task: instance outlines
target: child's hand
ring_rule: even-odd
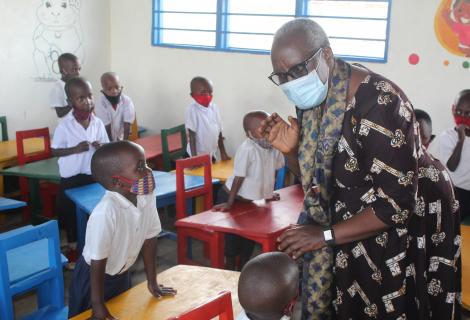
[[[277,193],[273,193],[272,197],[268,199],[265,199],[269,202],[270,201],[279,201],[280,199],[280,195]]]
[[[222,153],[221,156],[221,160],[224,161],[231,160],[231,158],[226,154],[228,153]]]
[[[462,124],[459,125],[458,125],[457,129],[459,141],[464,141],[466,137],[466,129],[468,129],[469,128],[466,125]]]
[[[214,211],[218,211],[225,212],[230,210],[232,206],[232,204],[229,204],[227,201],[226,203],[222,203],[214,206],[212,209]]]
[[[79,153],[85,152],[89,150],[89,143],[87,141],[83,141],[81,142],[75,146],[76,152]]]
[[[173,296],[177,294],[177,291],[171,287],[166,287],[162,285],[158,285],[157,281],[153,281],[151,282],[147,282],[148,289],[149,291],[154,297],[159,298],[165,296]]]
[[[108,310],[105,304],[103,303],[95,305],[92,306],[92,316],[88,319],[91,320],[117,320],[117,318],[113,317]]]
[[[100,148],[102,144],[98,141],[94,141],[93,143],[92,141],[92,145],[95,149],[99,149]]]

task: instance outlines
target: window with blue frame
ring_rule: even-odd
[[[336,55],[352,60],[385,62],[387,58],[388,35],[390,16],[391,0],[279,0],[153,0],[153,18],[152,45],[224,51],[262,53],[269,53],[274,33],[284,23],[296,17],[308,17],[319,23],[329,36],[331,45]]]

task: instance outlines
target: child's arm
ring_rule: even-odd
[[[128,122],[124,122],[124,140],[128,140],[129,138],[131,127],[131,123]],[[110,139],[111,141],[111,138]]]
[[[92,315],[91,319],[100,319],[104,320],[109,319],[113,320],[117,319],[113,317],[108,310],[105,304],[104,297],[104,283],[105,271],[107,259],[100,260],[91,260],[90,275],[91,295]]]
[[[68,156],[73,154],[85,152],[89,150],[89,143],[86,141],[82,141],[74,147],[66,148],[59,148],[55,149],[53,148],[51,149],[53,158],[54,157],[61,157]]]
[[[219,151],[220,149],[221,158],[223,161],[231,159],[226,152],[226,150],[224,144],[224,138],[222,134],[222,132],[219,133],[218,143]]]
[[[222,203],[217,205],[213,207],[213,210],[218,211],[229,211],[235,201],[237,195],[243,183],[244,179],[244,177],[235,176],[232,185],[229,195],[229,197],[226,203]]]
[[[163,285],[159,285],[157,281],[155,268],[156,269],[155,263],[156,259],[156,250],[157,238],[156,237],[145,240],[142,248],[144,264],[147,279],[147,283],[148,289],[153,296],[158,298],[162,296],[172,296],[176,294],[176,290],[170,287],[164,287]]]
[[[191,156],[195,156],[197,155],[196,142],[196,133],[193,131],[189,129],[188,128],[189,136],[189,140],[190,146]]]
[[[458,141],[456,145],[452,154],[448,160],[446,164],[448,168],[452,172],[456,170],[460,162],[463,145],[466,137],[465,129],[466,131],[466,126],[461,124],[457,127],[458,137]]]
[[[109,140],[112,141],[111,125],[112,124],[109,124],[105,126],[105,127]]]

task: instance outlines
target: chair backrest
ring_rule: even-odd
[[[274,190],[278,190],[285,187],[285,185],[286,175],[288,171],[288,167],[286,164],[285,166],[281,168],[276,171],[276,177]]]
[[[28,226],[9,232],[4,233],[0,235],[0,318],[7,320],[13,319],[13,296],[24,293],[28,291],[38,290],[38,308],[51,307],[60,309],[64,307],[64,290],[59,238],[59,233],[57,221],[53,220],[37,226]],[[17,270],[24,271],[25,267],[32,273],[22,273]],[[47,255],[37,248],[47,250]],[[40,247],[32,245],[40,243]],[[41,259],[38,259],[38,254],[41,254]]]
[[[17,147],[18,163],[21,165],[35,161],[47,159],[51,157],[50,135],[48,128],[39,128],[39,129],[20,131],[16,131],[16,141]],[[44,144],[44,150],[40,152],[36,152],[32,154],[25,154],[24,145],[24,140],[32,138],[43,138]]]
[[[207,154],[185,159],[176,160],[176,219],[180,219],[186,217],[186,199],[187,199],[199,196],[204,196],[204,210],[208,210],[212,208],[213,204],[212,182],[211,167],[211,157]],[[185,184],[184,169],[186,168],[199,167],[204,166],[204,186],[188,190],[185,190]]]
[[[0,118],[0,122],[1,128],[2,140],[0,141],[7,141],[8,139],[8,134],[7,125],[6,116],[1,116]]]
[[[168,320],[210,320],[219,315],[219,320],[234,320],[232,305],[231,297],[231,293],[227,291],[223,291],[215,297],[207,302],[196,307],[176,317],[171,318]]]
[[[137,121],[137,117],[135,117],[135,119],[133,123],[131,125],[129,137],[128,139],[131,141],[134,141],[139,138],[138,127]]]
[[[165,171],[172,171],[171,160],[175,160],[183,157],[186,153],[187,138],[186,133],[186,129],[184,124],[168,129],[162,129],[161,132],[162,147],[163,159],[163,166]],[[181,148],[177,150],[170,152],[169,147],[168,136],[172,135],[179,133],[181,137]]]

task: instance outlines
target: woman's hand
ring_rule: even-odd
[[[289,229],[282,234],[278,239],[279,244],[278,249],[290,255],[293,259],[297,259],[307,252],[317,250],[325,246],[326,245],[324,240],[323,231],[322,227],[315,225],[294,225]]]
[[[262,121],[260,128],[258,128],[258,132],[263,136],[266,137],[272,146],[284,154],[288,154],[297,149],[299,138],[299,127],[297,119],[290,116],[288,118],[289,123],[282,119],[277,113],[274,113],[270,116]]]

